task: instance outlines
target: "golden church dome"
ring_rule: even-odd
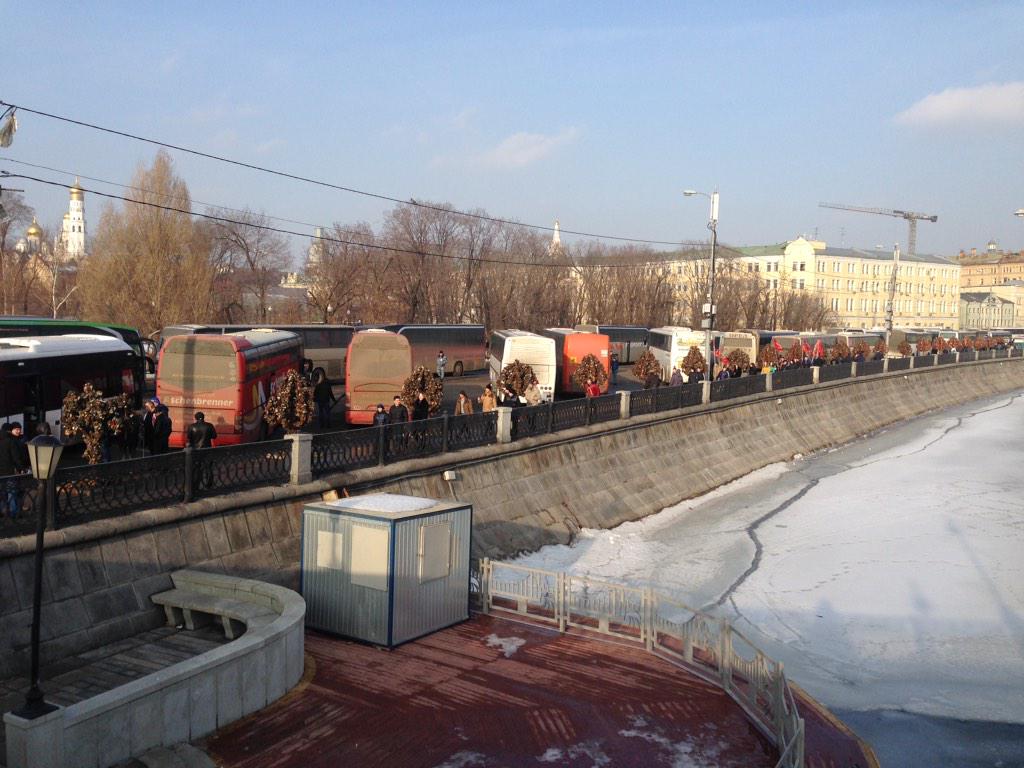
[[[32,223],[29,227],[26,232],[26,237],[37,237],[35,238],[41,237],[42,231],[34,217]]]

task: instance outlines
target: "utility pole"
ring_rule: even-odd
[[[684,196],[702,195],[708,198],[711,204],[708,227],[711,231],[710,271],[708,284],[707,299],[702,308],[702,327],[705,331],[705,358],[708,380],[713,379],[713,334],[716,309],[714,302],[714,295],[716,263],[717,229],[719,209],[719,194],[717,190],[709,194],[693,190],[684,190]]]
[[[890,278],[888,296],[888,300],[886,304],[885,331],[886,352],[888,355],[891,335],[893,328],[894,302],[899,269],[899,262],[900,252],[898,243],[894,244],[892,272]]]

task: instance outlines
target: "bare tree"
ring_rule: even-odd
[[[174,173],[173,163],[167,152],[159,151],[150,167],[138,167],[128,193],[130,201],[119,208],[108,206],[103,210],[95,235],[92,254],[86,259],[79,276],[81,300],[84,314],[88,319],[112,321],[138,327],[145,334],[152,334],[166,325],[185,321],[204,322],[211,317],[211,293],[214,273],[210,258],[210,241],[202,229],[195,227],[190,215],[191,201],[186,182]],[[146,203],[178,209],[173,211],[150,206]]]
[[[22,194],[18,192],[4,191],[0,195],[0,206],[3,210],[0,214],[0,313],[6,314],[16,311],[23,311],[28,301],[28,295],[33,281],[30,272],[30,264],[31,254],[18,252],[15,248],[18,233],[33,220],[33,209],[25,203]]]
[[[211,209],[206,213],[227,220],[213,221],[210,231],[213,241],[213,256],[220,287],[241,306],[243,319],[266,322],[269,306],[268,295],[271,288],[277,285],[290,263],[288,244],[283,236],[269,229],[270,222],[266,215],[248,210],[241,212]]]
[[[380,258],[374,246],[375,235],[369,224],[361,223],[353,226],[345,227],[335,223],[331,238],[324,239],[318,262],[310,266],[307,276],[309,280],[308,302],[323,322],[333,322],[337,318],[353,319],[353,313],[371,303],[368,299],[376,289],[375,272]]]

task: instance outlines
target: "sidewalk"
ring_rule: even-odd
[[[288,768],[349,765],[401,768],[490,768],[531,765],[586,766],[651,766],[683,764],[754,767],[775,765],[777,754],[735,703],[718,688],[639,648],[579,634],[561,635],[544,627],[480,615],[468,622],[389,651],[307,631],[307,680],[280,702],[211,736],[204,745],[216,762],[226,768]],[[855,738],[814,715],[807,724],[815,730],[807,766],[870,766]]]

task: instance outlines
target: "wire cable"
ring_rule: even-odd
[[[414,198],[402,199],[273,169],[178,145],[63,116],[13,104],[0,100],[0,105],[21,110],[28,113],[181,152],[227,164],[340,191],[403,205],[413,206],[425,209],[451,213],[486,221],[520,226],[554,233],[555,227],[518,222],[514,220],[448,208],[418,201]],[[680,245],[679,241],[667,241],[599,234],[573,230],[559,229],[560,233],[603,240],[609,240],[654,245]]]
[[[561,263],[464,256],[408,249],[374,243],[366,243],[328,236],[316,238],[321,241],[353,246],[374,250],[421,257],[432,257],[454,261],[473,261],[484,263],[558,269],[595,267],[602,268],[630,269],[650,265],[663,265],[672,259],[667,258],[626,263],[577,263],[570,261]],[[273,226],[243,221],[207,213],[199,213],[176,207],[152,202],[136,200],[122,196],[78,186],[83,192],[136,205],[141,205],[166,211],[226,224],[232,224],[291,236],[308,237],[308,234]],[[12,174],[2,171],[0,178],[18,178],[50,186],[68,189],[67,183],[44,179],[23,174]]]

